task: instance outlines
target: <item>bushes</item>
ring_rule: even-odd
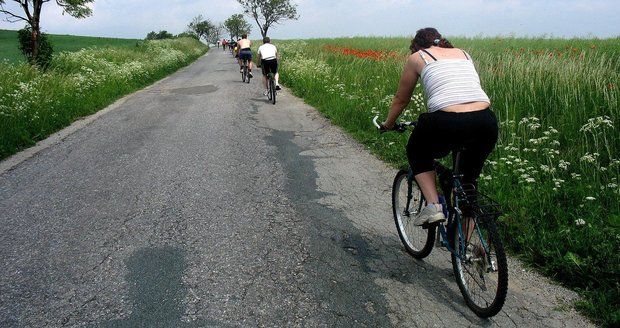
[[[26,58],[27,62],[35,64],[44,69],[48,67],[52,59],[53,48],[45,33],[41,33],[39,37],[39,50],[35,58],[34,51],[35,46],[34,43],[32,28],[25,28],[18,31],[18,37],[19,49]]]

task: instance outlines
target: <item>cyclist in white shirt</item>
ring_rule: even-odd
[[[279,84],[278,63],[278,56],[277,49],[274,45],[270,43],[270,37],[263,37],[263,44],[258,49],[258,54],[261,59],[261,65],[263,76],[263,83],[266,90],[263,95],[269,94],[267,76],[270,72],[275,74],[275,78],[276,90],[282,90]]]

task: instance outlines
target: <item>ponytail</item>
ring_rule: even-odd
[[[415,36],[411,43],[410,49],[412,53],[432,46],[436,46],[444,48],[455,48],[447,39],[443,38],[439,32],[434,28],[425,28],[417,31]]]
[[[454,48],[454,47],[447,39],[443,38],[439,39],[434,40],[438,42],[434,43],[439,47],[444,48]]]

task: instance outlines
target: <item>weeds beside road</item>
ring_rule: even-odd
[[[192,62],[207,51],[207,47],[195,39],[185,38],[167,40],[139,42],[135,47],[121,47],[89,48],[74,52],[63,52],[55,54],[50,67],[46,72],[26,64],[12,64],[6,61],[0,63],[0,159],[8,156],[25,147],[30,146],[54,132],[68,125],[78,118],[91,114],[108,105],[120,97],[143,87],[163,77]]]
[[[454,44],[467,50],[473,57],[480,74],[483,86],[489,95],[501,125],[500,140],[481,177],[481,189],[500,201],[507,213],[501,219],[504,238],[513,251],[542,271],[580,292],[586,299],[577,306],[598,323],[615,327],[620,321],[620,283],[617,278],[620,273],[620,140],[618,132],[620,103],[620,39],[596,40],[567,40],[490,38],[486,39],[453,39]],[[404,61],[408,53],[409,40],[401,38],[349,38],[319,40],[276,42],[282,54],[282,79],[283,83],[385,160],[397,166],[406,165],[405,146],[408,136],[393,134],[378,135],[370,121],[375,114],[385,117],[399,80]],[[422,88],[418,87],[404,115],[404,120],[415,120],[418,114],[426,110]]]

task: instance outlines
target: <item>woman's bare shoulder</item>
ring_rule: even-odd
[[[423,60],[419,51],[413,53],[407,57],[407,65],[409,65],[415,68],[418,73],[419,73],[424,66],[425,64]]]

